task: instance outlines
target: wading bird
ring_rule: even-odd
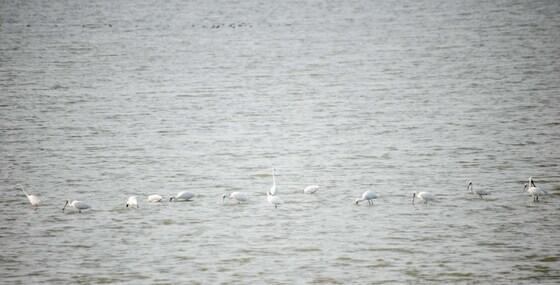
[[[272,170],[273,184],[269,192],[272,196],[276,195],[276,187],[275,174],[276,170],[274,167]]]
[[[316,193],[319,189],[319,186],[317,185],[311,185],[306,187],[305,187],[303,191],[304,194],[312,194]]]
[[[64,206],[62,209],[63,213],[67,206],[74,208],[75,209],[79,211],[77,212],[81,213],[82,210],[85,210],[90,208],[90,206],[85,203],[84,202],[75,200],[70,203],[69,202],[67,199]]]
[[[432,201],[434,200],[434,196],[430,193],[428,192],[414,192],[412,198],[412,203],[414,206],[414,201],[416,197],[419,197],[417,198],[425,203],[423,204],[427,204],[429,202],[427,201]]]
[[[484,195],[485,196],[486,196],[490,194],[489,192],[481,189],[478,189],[474,190],[473,187],[472,181],[470,181],[468,182],[467,191],[471,190],[469,191],[473,194],[474,194],[478,195],[482,200]]]
[[[132,196],[128,198],[126,205],[127,208],[130,207],[138,208],[138,203],[137,198],[136,196]]]
[[[269,203],[275,206],[276,209],[280,203],[281,204],[284,202],[277,196],[271,195],[271,193],[269,192],[267,192],[267,199]]]
[[[170,200],[170,202],[174,200],[177,201],[190,201],[194,196],[194,194],[190,192],[185,191],[181,191],[174,197],[170,197],[169,202]]]
[[[368,190],[369,191],[365,191],[362,195],[361,198],[359,198],[355,200],[355,204],[358,205],[359,203],[360,202],[365,201],[367,200],[369,205],[373,205],[373,200],[378,198],[378,196],[377,194],[373,192]]]
[[[26,196],[30,203],[33,207],[37,207],[41,202],[41,200],[35,195],[29,194],[27,193],[22,185],[18,184],[17,186],[16,184],[16,189],[21,189]]]
[[[157,202],[161,202],[163,198],[162,197],[162,196],[155,194],[153,195],[149,195],[147,199],[147,201],[153,203]]]
[[[548,195],[548,192],[544,190],[541,188],[536,187],[536,186],[532,178],[533,177],[529,177],[529,183],[525,183],[524,186],[524,190],[526,190],[532,197],[534,202],[535,201],[539,201],[539,196],[543,196]]]
[[[225,202],[225,198],[227,197],[230,199],[236,200],[239,204],[240,203],[248,201],[248,194],[244,192],[231,192],[228,197],[227,193],[225,193],[222,195],[222,199],[223,205]]]

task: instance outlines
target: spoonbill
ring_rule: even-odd
[[[223,204],[225,203],[225,199],[227,196],[229,199],[233,199],[240,203],[248,201],[248,194],[244,192],[231,192],[228,197],[227,192],[222,195],[222,200]]]
[[[434,196],[431,193],[422,191],[424,192],[414,192],[412,198],[412,203],[414,206],[414,204],[415,197],[419,197],[417,198],[425,203],[423,204],[427,204],[429,202],[427,201],[432,201],[434,200]]]
[[[276,170],[274,167],[272,170],[273,184],[269,192],[272,196],[276,195],[276,187],[275,174]]]
[[[68,206],[78,210],[79,214],[83,210],[89,209],[90,207],[89,205],[81,201],[79,201],[75,200],[70,203],[69,202],[67,199],[64,206],[62,209],[63,213],[65,209],[67,205]]]
[[[170,197],[169,202],[170,200],[170,202],[174,200],[177,201],[190,201],[194,196],[194,194],[190,192],[186,191],[181,191],[174,197]]]
[[[281,204],[284,202],[277,196],[272,195],[270,192],[267,192],[267,199],[269,203],[275,206],[276,209],[280,203]]]
[[[474,194],[478,195],[482,200],[484,195],[485,196],[486,196],[490,194],[489,192],[481,189],[478,189],[474,190],[473,187],[472,181],[470,181],[468,182],[467,191],[471,190],[469,191],[473,194]]]
[[[525,183],[524,186],[524,190],[526,190],[532,197],[534,202],[535,201],[539,201],[539,196],[543,196],[548,195],[548,192],[544,190],[541,188],[536,187],[536,186],[532,178],[533,177],[529,177],[529,183]]]
[[[359,203],[360,202],[365,201],[367,200],[369,205],[373,205],[373,200],[378,198],[378,196],[377,194],[373,192],[368,190],[369,191],[365,191],[362,195],[361,198],[359,198],[355,200],[355,204],[358,205]]]
[[[26,196],[32,206],[35,207],[40,206],[38,205],[42,202],[41,201],[36,195],[29,194],[27,193],[22,185],[18,184],[17,186],[16,184],[16,189],[21,189]]]
[[[303,189],[303,193],[306,194],[312,194],[316,193],[319,189],[319,186],[317,185],[312,185],[308,186]]]
[[[152,203],[161,202],[163,198],[162,197],[162,196],[155,194],[153,195],[149,195],[147,199],[147,201]]]
[[[132,207],[138,208],[138,204],[137,197],[135,196],[130,196],[127,201],[126,204],[127,209],[129,207],[133,208]]]

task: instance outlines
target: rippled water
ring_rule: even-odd
[[[559,1],[316,1],[273,2],[253,0],[247,1],[0,1],[0,189],[0,279],[1,283],[118,283],[141,284],[200,283],[208,284],[295,283],[449,283],[556,284],[560,282],[560,16]],[[196,193],[194,202],[149,204],[143,200],[150,194],[172,195],[184,189]],[[278,168],[278,191],[285,203],[276,210],[265,201],[272,167]],[[536,204],[521,190],[529,175],[552,194]],[[66,198],[89,202],[94,210],[80,214],[60,212]],[[249,204],[221,204],[221,193],[238,190],[251,193]],[[439,199],[433,204],[412,206],[410,199],[413,191],[431,191]],[[31,209],[22,193],[14,188],[20,182],[45,202],[38,210]],[[466,192],[466,181],[472,179],[476,187],[493,192],[489,199],[480,200]],[[367,189],[380,195],[374,206],[352,204]],[[124,209],[127,196],[136,194],[141,198],[140,209]],[[303,187],[315,183],[323,186],[318,195],[302,195]]]

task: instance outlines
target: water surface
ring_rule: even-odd
[[[18,284],[41,283],[218,284],[369,283],[373,284],[424,283],[556,284],[560,282],[560,196],[560,67],[560,4],[556,1],[515,1],[492,3],[485,1],[288,1],[274,4],[267,1],[169,1],[1,1],[0,6],[0,187],[3,194],[0,203],[0,283]],[[149,194],[160,194],[167,198],[183,189],[197,194],[194,202],[150,204],[143,201]],[[276,210],[266,202],[266,190],[271,187],[271,166],[278,169],[278,193],[286,203]],[[521,190],[528,177],[553,194],[536,204]],[[221,204],[222,193],[245,190],[253,196],[247,205]],[[61,213],[65,199],[81,199],[94,208],[83,214]],[[45,202],[37,211],[30,208],[21,192],[13,187],[20,182]],[[435,204],[412,206],[410,199],[413,191],[430,191],[439,198]],[[493,192],[487,200],[480,200],[466,192],[466,180],[473,180],[474,186]],[[367,189],[380,195],[374,206],[352,204]],[[140,209],[124,209],[129,194],[141,198]],[[302,195],[301,190],[312,183],[323,186],[317,195]]]

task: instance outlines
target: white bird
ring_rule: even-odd
[[[29,194],[27,193],[22,185],[18,184],[17,186],[16,184],[16,189],[21,189],[26,196],[30,203],[33,207],[37,207],[41,202],[41,200],[35,195]]]
[[[312,185],[305,187],[303,191],[304,194],[313,194],[319,190],[319,186],[317,185]]]
[[[359,198],[355,200],[355,204],[358,205],[359,203],[360,202],[365,201],[367,200],[369,205],[373,205],[373,200],[378,198],[378,196],[377,194],[373,192],[368,190],[369,191],[365,191],[362,195],[361,198]]]
[[[248,194],[244,192],[233,192],[229,194],[229,197],[225,192],[222,196],[222,200],[224,205],[225,198],[228,197],[229,199],[233,199],[240,203],[248,201]]]
[[[67,205],[72,208],[76,209],[81,213],[82,210],[85,210],[90,208],[90,206],[85,203],[84,202],[75,200],[70,203],[69,202],[67,199],[66,202],[62,209],[63,213]]]
[[[529,177],[529,181],[528,185],[526,182],[524,185],[524,190],[528,190],[527,191],[532,197],[534,202],[535,201],[539,201],[539,196],[543,196],[548,195],[548,192],[544,190],[541,188],[536,187],[536,186],[532,178],[533,177]]]
[[[149,195],[147,199],[147,201],[152,203],[161,202],[163,198],[162,197],[162,196],[155,194],[153,195]]]
[[[427,201],[432,201],[434,200],[434,196],[431,193],[427,192],[414,192],[412,198],[412,204],[414,205],[415,196],[426,204],[429,202]]]
[[[137,197],[135,196],[130,196],[127,201],[126,205],[127,209],[129,207],[133,208],[132,207],[138,208],[138,204]]]
[[[481,189],[478,189],[474,190],[473,187],[472,181],[470,181],[468,182],[467,191],[471,190],[469,191],[473,194],[474,194],[478,195],[482,200],[484,195],[485,196],[486,196],[490,194],[489,192]]]
[[[276,195],[276,187],[275,174],[276,170],[274,167],[272,170],[273,182],[273,184],[269,192],[272,196]]]
[[[276,209],[280,203],[281,204],[284,202],[277,196],[271,195],[271,193],[269,192],[267,192],[267,199],[269,203],[275,206]]]
[[[169,202],[170,200],[170,202],[174,200],[177,201],[188,201],[194,197],[194,194],[190,192],[186,191],[181,191],[174,197],[170,197]]]

